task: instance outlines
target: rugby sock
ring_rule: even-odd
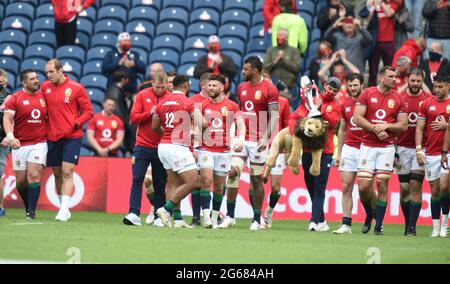
[[[352,224],[352,218],[348,217],[343,217],[343,219],[342,224],[344,225],[351,226]]]
[[[249,191],[249,200],[252,207],[253,209],[254,201],[254,196],[255,190],[252,188],[250,188]]]
[[[235,218],[235,211],[236,201],[233,200],[233,201],[230,200],[229,202],[227,199],[227,216],[229,216],[231,218]]]
[[[215,211],[220,211],[220,209],[224,196],[223,194],[218,194],[215,192],[214,191],[213,196],[212,209]]]
[[[254,214],[253,221],[255,221],[259,224],[260,224],[261,214],[261,210],[259,209],[253,209]]]
[[[366,219],[372,219],[373,217],[373,212],[371,202],[371,200],[369,199],[365,201],[362,201],[362,203],[366,213]]]
[[[170,200],[168,200],[164,206],[164,209],[168,212],[172,214],[173,210],[174,212],[175,204]]]
[[[275,208],[276,205],[281,195],[281,192],[277,192],[279,193],[271,193],[270,196],[269,201],[269,205],[272,209]]]
[[[40,193],[40,184],[41,183],[38,182],[34,183],[28,184],[28,189],[27,187],[28,195],[28,199],[29,203],[28,210],[29,213],[33,213],[35,212],[39,197]]]
[[[376,215],[376,219],[375,230],[377,231],[381,231],[382,223],[383,225],[383,220],[385,215],[387,204],[387,202],[385,201],[377,200]]]
[[[449,213],[449,203],[450,205],[449,193],[441,193],[441,200],[442,214],[444,215],[448,215]]]
[[[69,202],[71,197],[67,195],[62,195],[61,206],[60,205],[60,210],[69,210]]]
[[[172,213],[174,221],[175,220],[183,220],[182,213],[181,215],[181,210],[177,209],[172,211],[174,212]]]
[[[409,227],[416,227],[417,220],[419,216],[421,209],[422,204],[420,203],[414,202],[412,199],[409,208]]]
[[[200,192],[200,202],[202,210],[209,209],[210,209],[210,204],[211,200],[210,189],[201,189]]]
[[[193,217],[196,218],[194,217],[200,218],[201,205],[200,196],[200,189],[194,189],[192,192],[191,196],[193,212]]]
[[[59,204],[61,205],[62,199],[62,195],[58,195]]]
[[[20,186],[16,184],[16,188],[18,192],[24,203],[25,211],[28,212],[29,205],[27,189],[25,188],[20,188]]]
[[[440,220],[441,203],[440,199],[434,199],[432,197],[430,202],[431,204],[431,209],[432,219],[435,220]]]
[[[411,201],[409,200],[406,202],[401,202],[401,206],[405,221],[405,225],[408,226],[410,218],[410,214],[409,216],[410,210],[410,205]]]

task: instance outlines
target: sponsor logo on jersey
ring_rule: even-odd
[[[331,113],[332,111],[332,107],[331,105],[327,106],[326,111],[326,112]]]

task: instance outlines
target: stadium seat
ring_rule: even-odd
[[[17,30],[8,30],[0,32],[0,38],[2,43],[6,43],[8,42],[15,43],[23,47],[25,47],[27,43],[27,36],[23,31]]]
[[[11,57],[1,56],[0,57],[0,68],[4,69],[5,71],[10,72],[15,76],[17,76],[19,73],[19,61]]]
[[[32,31],[38,31],[42,30],[49,31],[54,31],[55,26],[55,22],[54,17],[42,17],[34,20],[33,23]],[[79,25],[78,28],[79,29],[80,29]]]
[[[221,0],[196,0],[194,1],[193,2],[193,9],[205,8],[209,8],[214,9],[218,12],[222,12],[222,7],[223,1]]]
[[[161,63],[166,62],[171,64],[175,66],[175,67],[179,65],[179,54],[176,52],[172,50],[164,49],[157,49],[150,53],[149,63],[151,64],[155,62],[159,62]],[[169,70],[164,69],[167,71]]]
[[[194,78],[191,78],[189,79],[191,87],[191,93],[192,91],[195,95],[195,93],[199,93],[200,89],[200,82],[198,79]]]
[[[91,101],[91,102],[96,103],[102,105],[105,96],[104,92],[102,92],[99,90],[95,88],[86,88],[87,93]]]
[[[30,33],[31,31],[31,21],[27,18],[22,16],[17,15],[4,18],[2,22],[2,30],[12,29],[15,30],[20,30],[25,32],[26,33]]]
[[[154,8],[158,10],[161,10],[162,8],[162,0],[132,0],[132,7],[141,6],[153,7]]]
[[[190,50],[193,49],[201,49],[206,50],[207,48],[208,37],[202,36],[192,36],[194,37],[189,37],[185,39],[184,44],[184,51]]]
[[[327,1],[320,1],[320,2],[316,4],[316,14],[318,14],[320,10],[327,6],[328,5]]]
[[[118,35],[119,33],[124,31],[124,25],[121,21],[113,19],[104,19],[97,22],[94,29],[95,33],[96,34],[104,32],[111,33]]]
[[[208,53],[202,50],[188,50],[190,51],[185,51],[181,56],[180,63],[181,65],[189,63],[197,63],[200,57],[201,57],[207,54]]]
[[[99,9],[97,16],[97,21],[104,19],[115,19],[121,21],[122,23],[126,23],[127,19],[127,11],[123,8],[121,6],[109,5],[110,6],[103,7]]]
[[[107,79],[105,76],[101,75],[87,75],[82,78],[80,82],[82,84],[87,88],[96,88],[103,91],[104,92],[106,91],[107,83]]]
[[[312,62],[316,59],[316,56],[309,56],[307,59],[305,64],[306,68],[301,71],[309,70]]]
[[[264,17],[262,13],[255,13],[252,17],[252,26],[258,25],[260,24],[264,24]]]
[[[239,69],[242,65],[242,55],[239,53],[229,50],[224,50],[223,53],[231,57],[236,65],[237,65]]]
[[[77,32],[82,32],[89,36],[92,36],[94,28],[93,28],[94,26],[92,22],[89,19],[85,18],[78,17],[77,20]]]
[[[82,74],[82,66],[78,60],[65,58],[60,60],[61,64],[63,65],[63,69],[66,74],[71,74],[76,76],[77,78],[76,82],[77,81],[81,78]]]
[[[191,14],[190,21],[190,23],[202,22],[203,23],[210,23],[216,26],[218,26],[220,22],[220,17],[219,13],[215,10],[211,8],[202,8],[194,10]]]
[[[21,0],[9,0],[9,4],[17,2],[26,2],[32,5],[34,6],[32,7],[36,7],[38,6],[40,1],[38,0],[25,0],[27,1]]]
[[[191,77],[193,76],[193,73],[195,69],[196,64],[192,63],[187,63],[189,64],[185,64],[178,67],[177,72],[177,73],[181,75],[185,75]]]
[[[0,18],[4,18],[4,11],[5,9],[2,3],[0,3]]]
[[[192,0],[164,0],[163,3],[163,8],[174,7],[179,7],[183,8],[187,11],[190,11],[192,6]]]
[[[111,47],[99,46],[98,47],[94,47],[88,50],[86,58],[86,61],[99,60],[103,60],[104,56],[105,58],[106,53],[112,49]]]
[[[248,27],[251,23],[251,19],[250,14],[243,10],[236,9],[232,9],[224,12],[221,17],[221,24],[234,23],[236,23],[244,25]]]
[[[248,30],[246,26],[238,25],[240,24],[230,23],[232,24],[228,24],[222,25],[219,29],[219,30],[218,34],[220,38],[225,37],[237,37],[243,40],[243,41],[247,41],[248,35]]]
[[[316,14],[315,9],[316,4],[313,2],[309,0],[296,0],[297,6],[297,11],[305,12],[313,16]]]
[[[249,36],[250,39],[257,38],[264,38],[264,26],[262,25],[258,25],[256,26],[255,26],[250,29]]]
[[[16,78],[12,73],[8,72],[7,73],[8,86],[10,87],[14,90],[16,87]],[[19,83],[20,85],[20,82]]]
[[[178,52],[179,54],[182,50],[182,40],[179,38],[175,36],[171,35],[163,35],[155,38],[153,42],[153,50],[161,48],[172,49]]]
[[[264,39],[261,38],[257,39],[259,38],[255,39],[250,40],[250,41],[247,46],[247,52],[265,52],[266,50]]]
[[[49,61],[41,58],[35,57],[34,58],[30,58],[23,61],[22,62],[20,67],[20,71],[22,71],[26,69],[31,69],[39,71],[45,73],[45,66],[47,63]]]
[[[17,44],[13,43],[0,43],[0,56],[5,56],[12,57],[18,60],[22,60],[23,58],[23,47]]]
[[[54,33],[53,32],[45,31],[37,31],[30,34],[28,40],[28,45],[40,43],[45,44],[46,44],[54,48],[56,47],[56,38]]]
[[[308,14],[301,11],[296,13],[300,16],[300,17],[304,19],[306,26],[307,24],[308,31],[312,30],[313,24],[313,20],[312,16]]]
[[[81,147],[80,154],[82,156],[93,156],[93,154],[91,150],[85,147]]]
[[[321,36],[321,32],[320,29],[316,28],[311,32],[309,33],[310,37],[309,42],[311,42],[315,41],[320,40]]]
[[[78,15],[78,19],[83,18],[89,20],[93,23],[95,23],[97,19],[97,9],[92,6],[79,13]]]
[[[146,64],[148,63],[148,59],[149,51],[144,50],[144,49],[138,47],[134,47],[133,50],[138,53],[139,57],[139,59],[145,63]]]
[[[162,35],[175,35],[179,37],[181,39],[185,38],[186,29],[184,25],[180,23],[176,22],[163,22],[158,25],[156,29],[156,34],[157,36]]]
[[[255,13],[258,13],[263,10],[263,8],[264,0],[257,0],[255,4]]]
[[[314,41],[316,42],[311,42],[308,46],[308,58],[311,57],[315,57],[317,52],[317,50],[319,46],[319,41]]]
[[[35,45],[31,45],[25,49],[24,59],[33,58],[41,58],[47,60],[54,58],[54,52],[53,48],[45,44],[33,44]]]
[[[102,74],[102,60],[92,60],[94,61],[89,61],[84,64],[83,67],[83,76],[94,74]]]
[[[117,42],[117,35],[109,33],[102,33],[94,35],[91,41],[91,49],[92,47],[101,46],[107,46],[113,48],[116,46]]]
[[[83,64],[85,61],[85,53],[84,49],[78,46],[66,45],[68,46],[63,46],[58,48],[55,55],[57,59],[62,59],[64,58],[77,60],[79,63]]]
[[[208,23],[195,23],[188,26],[187,37],[193,36],[196,35],[206,36],[215,35],[217,34],[217,31],[216,26],[213,25]]]
[[[237,9],[245,10],[247,12],[251,14],[253,14],[253,7],[254,1],[238,0],[226,0],[228,1],[224,1],[224,10]]]
[[[126,31],[130,33],[141,33],[146,35],[150,35],[151,38],[153,38],[155,34],[155,27],[153,23],[149,21],[141,20],[143,19],[139,19],[137,20],[131,21],[127,23],[125,30]]]
[[[101,6],[103,7],[109,5],[115,5],[122,6],[123,8],[128,10],[130,7],[130,1],[128,0],[102,0],[101,2]]]
[[[148,6],[138,6],[131,9],[128,15],[129,20],[138,20],[138,19],[142,20],[149,21],[156,25],[158,22],[158,12],[155,8]]]
[[[82,47],[86,50],[88,50],[90,46],[90,42],[91,36],[88,35],[81,31],[79,32],[77,32],[75,43],[80,46]]]
[[[146,51],[146,52],[150,52],[152,48],[151,39],[145,34],[136,33],[132,33],[131,36],[132,42],[132,46],[140,48]]]
[[[31,22],[34,18],[34,8],[31,4],[23,2],[16,2],[8,5],[6,9],[5,17],[16,15],[27,17]]]
[[[170,21],[177,21],[186,26],[189,22],[189,15],[187,11],[181,8],[175,7],[171,7],[169,8],[163,9],[160,13],[159,21],[161,22]]]
[[[220,42],[222,50],[231,50],[236,52],[242,55],[243,54],[245,54],[245,47],[244,43],[241,39],[232,37],[224,37],[226,38],[222,38]]]
[[[50,4],[42,4],[37,8],[36,13],[36,19],[43,17],[53,17],[54,19],[54,9],[52,5]]]

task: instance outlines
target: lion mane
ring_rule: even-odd
[[[318,149],[323,149],[326,143],[327,139],[328,123],[324,122],[322,118],[320,117],[314,117],[310,118],[306,117],[297,121],[294,128],[294,135],[302,140],[303,144],[303,146],[309,148],[313,150]],[[312,119],[319,120],[322,126],[322,128],[319,136],[308,137],[304,132],[305,128],[305,124],[307,120]]]

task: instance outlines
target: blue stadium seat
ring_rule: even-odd
[[[174,7],[179,7],[183,8],[187,11],[190,11],[192,6],[192,0],[164,0],[163,3],[163,8]]]
[[[304,19],[306,25],[307,25],[308,29],[309,30],[307,31],[312,30],[313,24],[313,17],[310,15],[306,13],[302,12],[297,12],[298,15]]]
[[[20,15],[26,17],[30,20],[34,20],[34,8],[31,4],[23,2],[15,2],[17,3],[12,3],[7,6],[5,16],[6,17],[14,15]]]
[[[231,24],[226,24],[221,26],[218,33],[219,37],[228,37],[232,36],[233,37],[237,37],[245,41],[247,40],[248,36],[248,30],[246,26],[238,25],[240,24],[230,23]]]
[[[80,82],[82,84],[87,88],[96,88],[102,90],[103,92],[106,91],[107,82],[107,78],[105,76],[101,75],[87,75],[82,78]]]
[[[199,22],[206,23],[210,23],[216,26],[218,26],[220,22],[220,17],[219,13],[215,10],[211,8],[200,8],[195,10],[191,13],[190,22],[193,23]]]
[[[88,62],[94,60],[103,60],[107,52],[111,50],[112,49],[111,47],[99,46],[98,47],[94,47],[88,50],[86,58],[87,63]]]
[[[316,4],[313,2],[309,0],[296,0],[297,6],[297,11],[305,12],[313,16],[316,14],[315,9]]]
[[[264,0],[257,0],[255,4],[255,13],[259,13],[258,12],[263,10],[263,8]]]
[[[31,31],[31,21],[27,18],[22,16],[16,15],[15,16],[5,17],[7,18],[3,19],[2,26],[2,30],[12,29],[15,30],[21,30],[25,32],[26,33],[30,33]]]
[[[0,56],[5,56],[12,57],[18,60],[22,60],[23,58],[23,47],[17,44],[11,43],[0,43]]]
[[[102,74],[102,60],[92,60],[94,61],[89,61],[84,64],[83,69],[83,76],[89,75],[92,74]]]
[[[25,59],[32,58],[41,58],[47,60],[54,58],[54,52],[53,48],[45,44],[33,44],[35,45],[31,45],[25,49],[24,57]]]
[[[311,57],[315,57],[317,52],[317,50],[319,46],[319,41],[314,41],[316,42],[311,42],[308,46],[308,50],[307,55],[308,53],[308,58]]]
[[[209,8],[214,9],[218,12],[222,12],[222,5],[223,1],[221,0],[196,0],[194,1],[193,2],[193,9],[204,8]]]
[[[199,50],[205,50],[207,49],[208,41],[208,37],[202,36],[192,36],[194,37],[189,37],[185,39],[184,44],[184,48],[183,50],[185,51],[193,49]]]
[[[107,46],[112,48],[116,46],[117,40],[117,35],[109,33],[103,33],[94,35],[91,41],[91,49],[92,47],[101,46]]]
[[[39,31],[41,30],[54,31],[55,26],[55,22],[54,17],[42,17],[34,20],[33,23],[32,31]],[[80,27],[77,28],[80,29]]]
[[[0,32],[0,34],[1,42],[4,43],[8,42],[15,43],[23,47],[25,47],[27,44],[27,36],[23,31],[17,30],[8,30]]]
[[[247,46],[247,52],[264,52],[266,51],[264,39],[251,39]]]
[[[232,37],[225,37],[220,40],[222,50],[231,50],[236,52],[240,54],[245,54],[245,45],[243,41],[241,39]]]
[[[226,0],[228,1],[224,1],[224,10],[237,9],[245,10],[247,12],[251,14],[253,14],[253,7],[254,1],[238,0]]]
[[[135,20],[142,19],[140,20],[150,21],[154,24],[156,25],[159,21],[158,20],[158,11],[154,8],[150,6],[138,6],[133,8],[129,11],[128,18],[131,20]]]
[[[187,37],[193,36],[196,35],[208,36],[217,34],[217,31],[216,26],[213,25],[208,23],[194,23],[188,26]]]
[[[116,5],[121,6],[126,9],[128,10],[130,7],[130,1],[128,0],[102,0],[101,2],[101,6],[103,7],[109,5]]]
[[[121,21],[122,23],[126,23],[127,19],[127,11],[123,8],[120,6],[108,5],[110,6],[103,7],[99,9],[97,16],[97,21],[104,19],[115,19]]]
[[[175,67],[179,65],[179,54],[176,52],[172,50],[164,49],[157,49],[150,53],[149,63],[159,62],[161,63],[166,62],[171,64],[175,66]],[[169,70],[164,69],[167,71]]]
[[[169,7],[171,8],[166,8],[161,11],[160,12],[160,16],[159,20],[160,22],[171,21],[177,21],[184,25],[188,25],[189,20],[189,16],[188,12],[184,9],[176,7]]]
[[[77,20],[77,32],[82,32],[89,36],[92,36],[93,32],[94,28],[93,30],[94,25],[93,24],[90,20],[86,18],[78,17]]]
[[[68,46],[64,46],[57,48],[55,56],[59,59],[72,59],[76,60],[80,63],[83,64],[85,61],[85,50],[82,48],[78,46],[66,45]]]
[[[80,62],[76,60],[72,59],[65,58],[60,61],[63,66],[63,69],[66,74],[70,74],[75,75],[77,79],[76,81],[77,81],[81,78],[82,72],[82,66]]]
[[[181,59],[180,63],[181,65],[189,63],[197,63],[200,57],[201,57],[207,54],[208,53],[202,50],[188,50],[190,51],[186,51],[181,55]]]
[[[134,51],[138,53],[139,57],[139,59],[145,63],[146,65],[148,62],[149,51],[146,50],[135,46],[133,49]]]
[[[184,75],[191,77],[193,76],[193,74],[196,64],[192,63],[190,63],[182,65],[177,68],[177,74]]]
[[[91,101],[91,102],[96,103],[102,105],[105,95],[103,91],[102,93],[99,89],[93,88],[86,88],[87,93]]]
[[[54,49],[56,46],[56,38],[54,33],[53,32],[45,31],[37,31],[35,32],[34,32],[29,35],[28,42],[29,45],[34,44],[41,43],[46,44],[53,47]]]
[[[86,9],[78,15],[78,19],[82,18],[85,19],[89,20],[93,23],[95,23],[97,19],[97,9],[92,6]]]
[[[4,11],[5,9],[2,3],[0,3],[0,18],[4,18]]]
[[[316,28],[313,31],[308,33],[310,36],[309,42],[311,42],[315,41],[320,40],[321,34],[321,33],[320,29]]]
[[[190,78],[189,81],[190,81],[191,89],[190,91],[194,93],[199,93],[200,89],[200,81],[198,79],[194,78]]]
[[[162,0],[132,0],[132,7],[141,6],[152,7],[158,10],[161,10],[162,8]]]
[[[311,64],[316,58],[316,56],[312,56],[308,57],[305,64],[306,68],[301,71],[304,71],[308,69],[310,69]]]
[[[162,35],[175,35],[179,37],[181,39],[185,38],[186,29],[184,25],[180,23],[176,22],[163,22],[158,25],[156,29],[156,34],[157,36]]]
[[[0,68],[4,69],[5,71],[10,72],[15,76],[19,74],[19,61],[11,57],[1,56],[0,57]]]
[[[77,32],[75,43],[80,46],[84,48],[85,50],[89,49],[90,45],[90,42],[91,36],[88,35],[81,31],[79,32]]]
[[[16,87],[16,77],[11,73],[7,72],[7,74],[8,86],[12,88],[10,89],[15,89]],[[20,82],[19,83],[20,85]]]
[[[36,13],[36,19],[42,17],[54,17],[54,9],[52,5],[50,4],[42,4],[37,8]]]
[[[31,69],[36,70],[41,72],[45,72],[45,65],[46,65],[48,61],[44,59],[36,57],[33,57],[22,61],[20,68],[21,72],[22,71],[26,69]]]
[[[318,1],[320,2],[316,4],[316,14],[318,14],[321,9],[327,6],[328,6],[328,5],[327,1]]]
[[[80,156],[93,156],[93,152],[89,149],[85,147],[81,147],[80,152]]]
[[[96,34],[104,32],[118,34],[124,31],[124,25],[121,21],[113,19],[104,19],[97,22],[94,29],[95,33]]]
[[[262,13],[255,13],[252,17],[252,26],[258,25],[260,24],[264,24],[264,17]]]
[[[150,52],[152,48],[152,45],[151,40],[146,34],[136,33],[132,33],[131,35],[132,43],[133,47],[137,47],[142,49],[146,51],[146,52]]]
[[[258,25],[256,26],[255,26],[250,29],[249,36],[250,39],[255,38],[264,38],[264,26],[262,25]]]
[[[130,33],[141,33],[146,35],[150,35],[151,38],[153,38],[155,34],[155,27],[153,23],[149,21],[139,19],[137,20],[131,21],[127,23],[125,30],[126,31]]]
[[[242,65],[242,54],[229,50],[224,50],[223,53],[231,57],[236,65],[237,65],[239,69]]]
[[[17,2],[26,2],[32,5],[34,6],[32,7],[37,7],[39,4],[39,0],[25,0],[27,1],[21,0],[9,0],[9,4]]]
[[[175,36],[171,35],[163,35],[155,38],[153,42],[153,48],[154,50],[159,48],[172,49],[178,52],[179,54],[182,50],[182,40],[179,38]]]
[[[232,9],[224,12],[221,17],[221,24],[234,23],[238,23],[244,25],[248,27],[251,23],[251,19],[250,14],[243,10],[236,9]]]
[[[176,72],[177,70],[177,66],[179,65],[174,65],[173,63],[167,62],[159,62],[163,65],[163,69],[167,72]]]

